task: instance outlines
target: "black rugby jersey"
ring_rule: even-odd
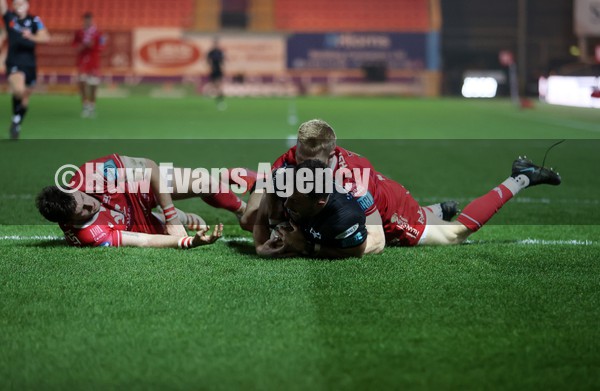
[[[207,55],[207,58],[211,68],[211,72],[214,73],[222,73],[222,65],[224,61],[224,55],[222,51],[218,48],[212,48]]]
[[[366,220],[365,214],[356,200],[351,194],[334,191],[329,197],[326,205],[317,215],[308,220],[298,224],[306,239],[314,243],[335,248],[351,248],[362,244],[367,239],[367,232],[365,224]]]
[[[8,11],[2,16],[6,27],[9,46],[6,60],[7,68],[11,66],[36,67],[35,48],[36,42],[23,38],[22,34],[24,30],[29,30],[34,34],[45,27],[40,18],[36,16],[28,15],[20,20],[16,13]]]

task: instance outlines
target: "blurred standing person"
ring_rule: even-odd
[[[226,109],[226,103],[224,102],[223,81],[223,71],[225,58],[222,50],[219,45],[219,39],[215,38],[211,49],[207,55],[207,61],[210,67],[209,80],[216,93],[217,108],[220,110]]]
[[[37,71],[35,48],[37,43],[45,43],[50,40],[50,36],[41,19],[28,13],[30,3],[26,0],[16,0],[12,1],[13,11],[8,9],[7,0],[0,0],[0,8],[6,28],[8,43],[8,51],[6,59],[6,70],[8,83],[12,94],[12,109],[13,115],[9,133],[11,139],[16,140],[20,137],[21,125],[28,109],[30,96],[36,83]]]
[[[105,43],[105,39],[103,35],[93,23],[93,16],[91,12],[88,12],[83,15],[83,28],[75,32],[73,44],[77,49],[77,64],[79,76],[79,88],[82,101],[82,112],[81,116],[85,118],[91,118],[95,117],[95,109],[97,88],[100,82],[100,70],[101,52]]]

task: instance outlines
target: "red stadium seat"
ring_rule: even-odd
[[[103,30],[129,30],[136,27],[173,27],[190,28],[193,22],[192,18],[194,7],[194,0],[171,0],[167,2],[163,0],[101,0],[46,0],[33,3],[32,13],[39,15],[50,29],[76,29],[80,27],[82,14],[89,11],[95,14],[97,23]]]
[[[296,0],[275,0],[275,24],[277,29],[288,31],[428,31],[430,27],[429,0],[376,0],[369,2],[362,0],[329,0],[325,2],[318,0],[305,0],[301,2]]]

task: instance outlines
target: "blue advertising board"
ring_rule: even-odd
[[[398,70],[437,70],[439,66],[439,39],[436,32],[423,33],[364,32],[366,33],[304,33],[290,35],[287,40],[287,65],[289,69],[354,69],[374,65],[384,65],[387,69]]]

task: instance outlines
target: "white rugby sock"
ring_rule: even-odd
[[[514,178],[512,177],[507,178],[502,184],[503,185],[510,190],[513,195],[515,195],[523,189],[529,185],[530,181],[528,177],[522,174]]]
[[[426,206],[434,215],[440,219],[443,219],[443,213],[440,202],[439,203],[427,206]]]

